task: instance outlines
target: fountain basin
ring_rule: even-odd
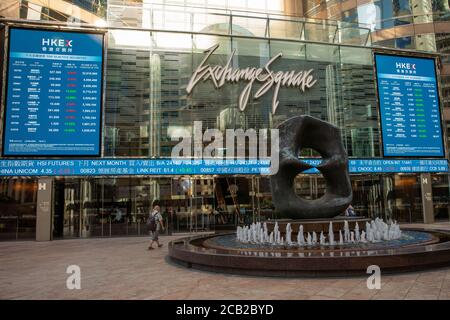
[[[367,266],[378,265],[383,273],[403,272],[420,270],[437,267],[450,266],[450,232],[442,230],[416,229],[401,228],[404,233],[412,237],[408,241],[401,239],[384,243],[346,245],[300,247],[294,246],[281,246],[277,247],[239,243],[230,239],[235,239],[235,233],[220,234],[204,236],[194,236],[174,241],[169,244],[169,255],[172,260],[185,266],[207,271],[264,276],[325,276],[366,275]]]

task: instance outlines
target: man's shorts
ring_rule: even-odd
[[[157,230],[155,231],[150,231],[150,235],[152,240],[154,241],[158,241],[159,231]]]

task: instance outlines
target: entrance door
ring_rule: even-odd
[[[274,207],[272,203],[272,195],[270,187],[270,180],[268,177],[256,176],[252,178],[254,182],[253,184],[254,188],[253,190],[254,194],[255,212],[256,212],[255,216],[257,221],[264,221],[270,219],[276,219]]]
[[[171,220],[168,222],[171,224],[173,232],[192,232],[209,231],[214,229],[216,203],[215,200],[215,183],[213,178],[207,177],[200,177],[188,176],[190,177],[173,178],[171,188],[171,199],[165,202],[166,209],[171,212]]]
[[[384,192],[387,204],[385,211],[389,214],[391,212],[392,219],[402,222],[407,222],[411,223],[416,222],[423,222],[421,194],[419,179],[419,175],[415,174],[392,174],[383,176],[384,184]]]
[[[387,219],[393,213],[384,211],[383,209],[385,205],[382,189],[382,181],[380,176],[369,176],[357,175],[355,176],[351,176],[351,180],[353,193],[353,198],[352,205],[357,215],[372,218],[379,217],[383,217],[383,219]]]
[[[63,238],[92,237],[109,235],[108,230],[104,230],[102,223],[103,221],[102,217],[103,215],[102,206],[100,202],[101,196],[101,179],[58,178],[54,182],[54,203],[53,226],[53,235],[54,239]]]
[[[253,222],[253,214],[251,196],[251,178],[243,177],[230,177],[224,176],[215,179],[215,185],[217,204],[215,219],[215,224],[216,230],[234,230],[238,224],[249,224]]]
[[[191,208],[192,196],[193,182],[191,177],[182,177],[180,178],[174,178],[171,180],[170,191],[170,198],[167,202],[166,206],[167,205],[172,213],[172,218],[170,222],[172,226],[172,232],[189,232],[191,229]]]
[[[54,205],[53,234],[55,238],[92,237],[127,236],[148,235],[145,223],[152,206],[153,200],[160,200],[159,185],[160,180],[151,178],[119,177],[121,178],[85,178],[81,179],[69,178],[55,179],[54,188]],[[166,212],[162,211],[164,217]]]
[[[73,238],[80,237],[81,233],[81,228],[80,219],[82,207],[81,208],[80,193],[81,179],[73,178],[66,179],[64,178],[56,178],[54,182],[54,209],[53,226],[54,224],[53,233],[54,238]]]
[[[431,174],[432,182],[432,190],[434,210],[435,222],[444,221],[448,222],[450,218],[450,200],[449,196],[450,192],[449,174]]]

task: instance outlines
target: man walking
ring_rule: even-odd
[[[155,241],[156,243],[159,248],[163,246],[159,242],[159,233],[160,231],[164,231],[164,225],[162,216],[160,213],[160,207],[157,205],[155,205],[147,221],[147,223],[150,233],[151,237],[151,241],[148,250],[153,250],[152,246]]]

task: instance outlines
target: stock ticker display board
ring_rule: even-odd
[[[101,146],[102,92],[103,60],[103,34],[66,31],[51,31],[38,29],[10,28],[7,73],[6,110],[4,117],[3,156],[100,156]]]
[[[376,53],[375,57],[382,135],[384,156],[389,157],[444,157],[444,152],[438,91],[434,58],[411,57]]]

